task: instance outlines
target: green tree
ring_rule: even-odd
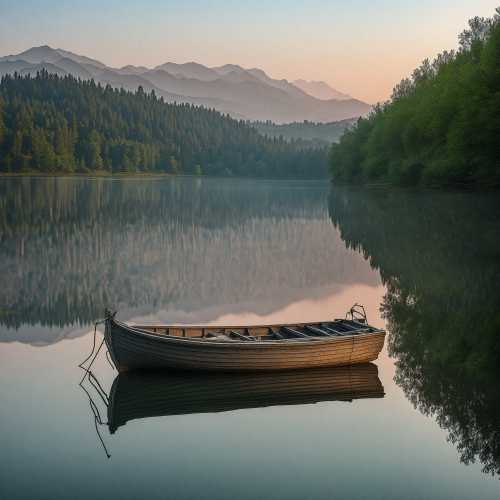
[[[98,132],[95,130],[93,130],[87,135],[84,146],[86,163],[87,168],[91,170],[102,170],[103,166],[103,161],[100,154],[101,152],[101,139]]]
[[[458,52],[443,52],[431,63],[427,59],[412,73],[412,79],[404,79],[395,87],[390,101],[374,108],[368,118],[360,119],[352,130],[346,130],[337,144],[333,144],[329,155],[328,166],[334,181],[378,181],[412,185],[450,182],[461,183],[468,182],[500,184],[500,165],[497,145],[500,134],[500,78],[500,7],[492,19],[475,18],[468,23],[470,28],[459,36],[461,48]]]

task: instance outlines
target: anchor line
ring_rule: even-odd
[[[111,457],[99,432],[98,425],[107,425],[103,423],[101,417],[99,410],[89,393],[83,385],[83,383],[87,377],[89,381],[101,398],[107,407],[109,406],[109,398],[101,386],[99,382],[90,369],[105,342],[104,337],[96,351],[96,345],[97,325],[105,323],[107,319],[95,322],[94,325],[93,346],[90,354],[79,366],[85,373],[79,385],[85,392],[88,398],[90,407],[94,417],[94,422],[96,431],[108,459]],[[91,360],[87,367],[84,366],[90,358]]]

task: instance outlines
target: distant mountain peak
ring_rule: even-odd
[[[106,65],[96,60],[83,56],[78,55],[62,49],[53,49],[47,45],[43,45],[38,47],[33,47],[19,54],[6,56],[0,58],[0,61],[12,61],[23,60],[32,64],[53,63],[62,58],[69,59],[80,64],[82,63],[91,64],[101,69],[106,68]]]
[[[221,75],[224,76],[230,73],[234,72],[238,74],[240,74],[247,71],[244,68],[238,65],[232,64],[225,64],[225,65],[218,67],[211,68],[215,71]]]
[[[247,71],[255,76],[257,76],[259,75],[267,79],[271,79],[270,78],[263,70],[256,68],[252,68],[245,70]]]
[[[62,55],[47,45],[43,45],[39,47],[33,47],[19,54],[15,55],[11,55],[0,58],[0,61],[10,61],[23,60],[29,63],[34,63],[38,64],[43,61],[47,63],[53,63],[58,59],[62,57]]]
[[[293,84],[305,92],[317,99],[324,100],[343,100],[354,99],[348,94],[344,94],[337,90],[331,87],[323,81],[317,81],[313,80],[309,82],[302,79],[292,81]]]
[[[0,58],[0,75],[17,73],[24,75],[29,73],[33,76],[42,69],[61,76],[68,74],[86,81],[93,79],[97,83],[136,92],[141,85],[146,93],[153,91],[167,102],[188,103],[212,108],[238,119],[267,121],[271,120],[277,123],[302,122],[306,120],[314,122],[329,122],[363,116],[371,112],[371,106],[332,89],[324,82],[297,80],[292,83],[284,79],[280,80],[269,77],[263,70],[257,68],[247,69],[235,64],[231,64],[210,68],[192,61],[182,64],[167,62],[152,69],[141,66],[127,65],[117,69],[111,68],[96,60],[61,49],[54,50],[46,44],[18,54]]]
[[[106,65],[99,61],[94,59],[89,58],[85,56],[78,55],[68,51],[59,48],[55,50],[61,55],[61,56],[72,60],[78,63],[92,64],[92,65],[102,69],[106,68]]]
[[[195,78],[202,81],[211,81],[220,78],[220,74],[210,68],[208,68],[201,64],[193,62],[178,64],[179,63],[166,62],[166,63],[156,66],[153,71],[159,70],[163,70],[173,75],[181,73],[187,78]]]

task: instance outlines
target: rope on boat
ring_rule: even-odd
[[[104,338],[89,366],[86,368],[83,366],[92,356],[94,352],[96,344],[96,339],[97,325],[99,324],[103,324],[107,321],[107,317],[106,319],[98,321],[94,323],[95,326],[94,331],[93,342],[93,346],[92,350],[90,354],[79,366],[79,368],[83,369],[84,371],[88,372],[102,346],[103,342],[104,344]]]
[[[107,407],[109,406],[109,398],[90,369],[101,349],[105,341],[104,337],[96,352],[96,343],[97,325],[105,323],[109,318],[95,322],[93,341],[93,347],[90,355],[78,366],[86,372],[79,384],[79,386],[84,390],[87,395],[89,400],[89,404],[94,416],[94,422],[97,433],[108,459],[112,456],[108,452],[100,433],[97,425],[105,425],[108,423],[103,423],[97,406],[88,392],[83,385],[84,380],[88,378],[89,382],[95,389]],[[83,365],[92,358],[90,364],[86,367]],[[106,352],[106,358],[109,360]]]
[[[91,384],[95,389],[98,393],[106,406],[108,407],[109,405],[109,399],[107,395],[103,389],[102,388],[97,379],[92,372],[89,372],[88,377]],[[92,380],[93,379],[97,383],[97,387]]]
[[[354,321],[358,321],[363,322],[368,325],[367,316],[364,308],[362,305],[355,303],[351,308],[346,314],[345,319],[348,319],[348,316],[351,316],[351,320]],[[361,307],[362,311],[359,309]]]
[[[106,353],[106,358],[108,361],[108,362],[113,370],[115,369],[115,368],[112,363],[110,359],[109,358],[109,350],[107,350]]]
[[[97,424],[102,425],[107,425],[102,422],[99,410],[97,406],[88,392],[83,385],[83,382],[88,375],[90,382],[97,391],[107,406],[108,406],[101,393],[96,387],[92,381],[90,377],[95,379],[100,388],[100,385],[95,377],[91,372],[87,372],[79,385],[85,392],[87,395],[89,400],[89,404],[94,416],[94,422],[96,431],[100,441],[105,451],[108,460],[111,456],[108,452],[103,440],[100,434],[98,429]]]

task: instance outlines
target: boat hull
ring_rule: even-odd
[[[237,342],[225,337],[224,333],[242,327],[213,327],[209,328],[195,327],[175,327],[186,335],[198,330],[201,334],[200,338],[160,333],[129,326],[111,318],[106,323],[105,339],[113,361],[120,373],[140,369],[180,369],[200,371],[254,371],[287,370],[346,365],[371,362],[377,358],[384,344],[385,331],[377,330],[370,333],[332,337],[312,337],[269,341]],[[223,333],[219,338],[205,338],[205,330],[219,328]],[[255,331],[269,329],[269,326],[252,327]],[[305,325],[288,325],[297,328]]]

